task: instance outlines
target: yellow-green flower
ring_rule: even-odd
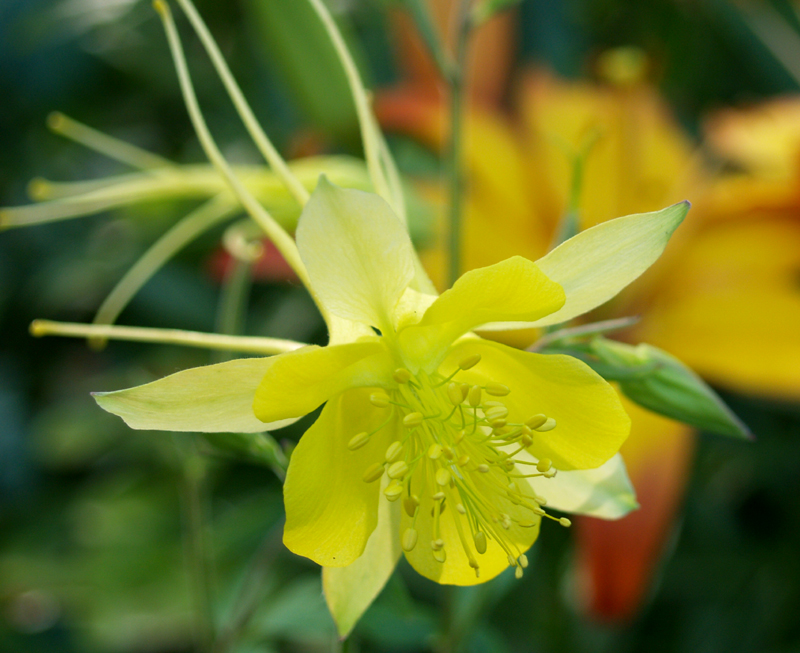
[[[96,396],[100,405],[137,428],[253,432],[277,427],[325,405],[315,424],[305,433],[292,456],[285,485],[286,523],[284,541],[289,549],[326,567],[326,592],[341,632],[346,632],[381,588],[402,551],[417,571],[438,582],[465,585],[486,581],[512,564],[520,575],[548,508],[615,518],[636,506],[618,451],[629,431],[629,420],[610,385],[580,361],[570,357],[527,353],[473,336],[472,329],[555,324],[582,313],[609,299],[654,262],[687,211],[683,203],[656,213],[627,216],[581,233],[535,263],[518,256],[466,274],[438,298],[412,289],[416,256],[405,228],[386,202],[373,194],[338,188],[322,179],[303,212],[297,229],[297,244],[315,296],[327,313],[348,326],[333,345],[300,349],[269,358],[246,359],[182,372],[145,386]]]

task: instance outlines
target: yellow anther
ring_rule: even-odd
[[[508,415],[508,411],[507,407],[500,405],[502,406],[493,406],[485,411],[486,420],[491,421],[498,419],[506,418]]]
[[[390,403],[389,395],[382,391],[371,393],[370,398],[370,402],[375,406],[379,408],[384,408],[388,407]]]
[[[388,448],[385,455],[386,462],[392,463],[398,460],[401,456],[403,452],[403,444],[399,441],[394,441]]]
[[[435,443],[430,446],[428,450],[427,455],[431,460],[437,460],[442,454],[442,448],[439,444]]]
[[[510,554],[508,554],[507,558],[510,566],[517,566],[517,560]]]
[[[396,480],[392,480],[387,486],[384,490],[384,494],[389,501],[396,501],[402,496],[403,492],[403,484]]]
[[[543,414],[538,414],[529,418],[525,423],[530,429],[537,429],[547,421],[547,416]]]
[[[467,455],[465,454],[459,457],[457,462],[460,467],[464,467],[465,466],[469,463],[470,459],[471,458]]]
[[[449,470],[445,468],[441,468],[437,470],[435,477],[437,484],[443,487],[447,486],[449,483],[451,478],[451,474]]]
[[[408,466],[405,461],[400,460],[393,463],[389,466],[387,470],[387,474],[389,478],[396,479],[402,479],[408,472]]]
[[[547,478],[551,478],[555,477],[557,473],[557,469],[556,468],[552,468],[543,474]]]
[[[465,435],[465,431],[463,430],[459,430],[456,434],[452,442],[456,445],[460,444],[460,442],[464,439]]]
[[[443,539],[439,538],[438,539],[432,540],[430,545],[432,550],[436,551],[440,550],[444,547],[444,543]]]
[[[494,382],[488,382],[484,387],[485,391],[490,395],[495,396],[505,396],[510,393],[510,389],[506,386],[502,384]]]
[[[525,520],[518,522],[518,525],[523,528],[529,528],[533,527],[537,525],[537,522],[535,522],[527,520]]]
[[[533,513],[539,516],[543,516],[547,514],[546,513],[542,508],[538,507],[534,507],[531,509]]]
[[[507,422],[505,418],[498,418],[490,421],[490,426],[496,431],[506,426]]]
[[[442,449],[443,454],[447,459],[452,461],[455,457],[455,455],[452,449],[448,446],[444,446]]]
[[[364,446],[369,442],[370,434],[366,432],[363,432],[358,434],[351,438],[347,445],[349,450],[354,451]]]
[[[446,553],[444,549],[440,549],[433,552],[433,556],[436,561],[443,564],[446,560]]]
[[[399,384],[403,384],[407,383],[411,378],[411,373],[407,369],[403,368],[399,368],[394,371],[393,375],[393,379]]]
[[[484,554],[487,549],[487,541],[486,537],[484,533],[480,531],[476,531],[473,536],[474,543],[476,549],[479,554]]]
[[[481,403],[482,394],[482,390],[479,386],[473,385],[468,392],[468,404],[474,408],[478,407]]]
[[[476,470],[482,473],[488,473],[489,471],[489,466],[486,464],[479,464]]]
[[[375,481],[381,478],[384,472],[384,465],[381,463],[375,463],[366,469],[362,477],[365,482],[370,483]]]
[[[541,432],[546,432],[552,430],[557,426],[555,418],[547,418],[547,420],[540,426],[535,429],[536,431]]]
[[[407,528],[404,532],[402,538],[402,547],[405,551],[409,552],[413,550],[417,543],[418,538],[418,534],[416,530],[412,528]]]
[[[414,517],[414,516],[419,505],[419,501],[415,494],[404,498],[403,502],[403,506],[405,511],[409,517]]]
[[[520,580],[523,576],[523,571],[521,567],[516,567],[515,572],[515,578]]]
[[[528,567],[529,562],[526,555],[524,554],[523,554],[519,556],[518,561],[520,566],[524,569]]]
[[[481,359],[481,354],[475,354],[470,356],[466,357],[459,362],[459,366],[461,370],[467,370],[473,367],[479,363]]]
[[[538,495],[534,495],[533,499],[539,504],[542,506],[546,506],[547,504],[547,500],[545,497]]]
[[[467,400],[470,388],[469,384],[463,383],[462,383],[460,387],[462,395],[462,401],[466,401]]]
[[[564,527],[570,527],[572,523],[568,518],[563,517],[558,520],[560,524]]]
[[[445,493],[440,491],[431,496],[434,501],[443,501],[445,498]]]
[[[453,405],[456,406],[460,405],[463,401],[460,385],[452,381],[447,387],[448,398]]]
[[[551,469],[552,465],[552,461],[548,458],[543,458],[537,463],[536,468],[539,472],[544,473]]]
[[[533,443],[533,439],[531,435],[524,432],[520,440],[521,444],[525,447],[530,447]]]
[[[417,426],[422,423],[424,418],[422,414],[418,412],[413,412],[406,415],[403,419],[403,424],[407,427],[413,427]]]
[[[457,503],[456,505],[456,509],[460,514],[465,515],[466,513],[466,509],[462,503]]]
[[[476,570],[476,576],[478,576],[478,572],[479,566],[477,561],[470,555],[468,560],[469,566]]]

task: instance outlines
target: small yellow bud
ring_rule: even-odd
[[[382,391],[371,393],[370,398],[370,402],[375,406],[379,408],[384,408],[388,407],[390,403],[389,395]]]
[[[481,354],[475,354],[470,356],[466,357],[459,362],[459,366],[461,370],[467,370],[473,367],[479,363],[481,359]]]
[[[351,438],[347,445],[349,450],[354,451],[366,445],[369,441],[370,436],[367,432],[363,432],[358,434]]]
[[[537,429],[547,421],[547,416],[543,414],[537,414],[526,420],[525,424],[531,429]]]
[[[365,482],[371,483],[381,478],[384,472],[384,465],[380,463],[375,463],[366,469],[362,477]]]
[[[540,426],[535,429],[536,431],[541,432],[546,432],[552,430],[557,426],[555,418],[547,418],[547,420]]]
[[[402,479],[408,472],[408,466],[405,461],[401,460],[393,463],[389,466],[387,470],[387,474],[390,478],[395,479]]]
[[[403,452],[403,446],[400,441],[394,441],[388,448],[385,455],[386,462],[392,463],[398,460],[401,456]]]
[[[456,406],[460,405],[463,401],[463,399],[460,385],[456,383],[452,382],[448,385],[447,390],[448,398],[453,405]]]
[[[403,423],[405,426],[410,428],[415,427],[422,423],[424,418],[422,414],[418,412],[413,412],[406,415],[403,419]]]
[[[544,473],[548,471],[552,466],[552,461],[548,458],[543,458],[537,463],[536,468],[539,472]]]
[[[468,404],[474,408],[479,406],[481,402],[482,392],[481,387],[473,385],[469,390],[468,395]]]
[[[392,480],[387,486],[384,490],[384,494],[389,501],[395,501],[399,499],[402,495],[403,491],[403,484],[396,480]]]
[[[480,531],[476,531],[473,536],[474,541],[476,549],[479,554],[484,554],[487,549],[487,542],[486,537],[484,533]]]
[[[506,386],[502,384],[494,382],[488,382],[484,388],[487,394],[494,396],[505,396],[510,393],[510,389]]]
[[[399,384],[404,384],[408,382],[411,378],[411,373],[407,369],[403,368],[399,368],[394,371],[393,375],[393,379]]]
[[[406,513],[409,517],[414,517],[414,516],[419,505],[419,501],[415,494],[407,497],[403,501],[403,506]]]
[[[440,468],[436,473],[435,477],[437,484],[443,487],[447,486],[450,482],[451,474],[449,470],[445,468]]]
[[[416,530],[412,528],[407,528],[404,532],[402,538],[402,547],[405,551],[409,552],[413,550],[417,543],[418,538],[418,534]]]

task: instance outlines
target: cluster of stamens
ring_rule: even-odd
[[[510,422],[508,407],[498,399],[510,393],[509,387],[491,381],[479,386],[455,381],[457,374],[478,365],[481,355],[473,355],[461,361],[455,372],[446,378],[437,373],[430,375],[421,372],[414,376],[405,367],[394,371],[397,390],[374,392],[369,398],[373,405],[387,410],[387,421],[371,433],[359,433],[349,441],[348,446],[353,451],[367,444],[373,436],[396,418],[402,422],[401,437],[389,445],[383,461],[374,463],[364,471],[363,480],[369,484],[388,476],[383,492],[388,501],[400,500],[412,523],[402,534],[401,543],[404,551],[412,551],[418,544],[417,520],[421,512],[420,497],[428,495],[432,502],[433,536],[430,547],[433,559],[445,563],[448,543],[441,538],[440,520],[449,505],[466,519],[454,516],[458,537],[471,567],[479,574],[478,555],[487,552],[487,540],[494,540],[505,552],[518,578],[529,561],[507,532],[513,527],[534,528],[542,516],[569,527],[569,519],[552,517],[544,509],[546,499],[532,492],[527,483],[518,483],[519,479],[538,477],[553,478],[557,472],[548,458],[536,461],[519,459],[518,455],[534,443],[534,433],[544,433],[557,427],[555,419],[538,413],[519,423]],[[504,509],[509,502],[521,510]]]

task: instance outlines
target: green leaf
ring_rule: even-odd
[[[638,367],[655,364],[651,371],[632,378],[620,380],[619,387],[626,396],[646,409],[710,432],[745,439],[752,439],[752,434],[709,385],[676,358],[657,348],[647,344],[631,345],[599,338],[592,343],[592,351],[602,361],[618,367]]]

